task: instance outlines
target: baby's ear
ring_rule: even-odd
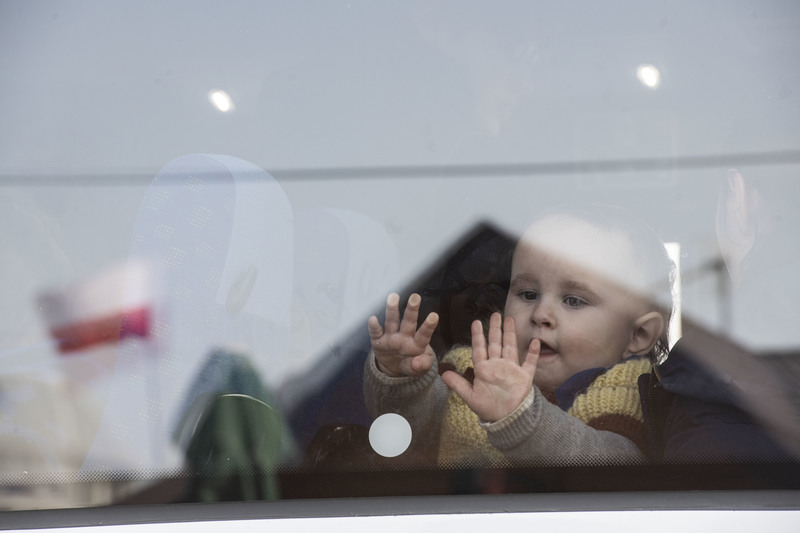
[[[652,350],[665,328],[665,320],[661,313],[653,311],[641,316],[634,322],[631,338],[628,347],[628,355],[643,355],[648,353]]]

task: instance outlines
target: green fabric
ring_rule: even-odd
[[[280,496],[274,469],[283,457],[288,434],[281,417],[275,410],[263,402],[247,395],[237,394],[227,394],[216,397],[210,404],[201,418],[186,451],[187,458],[195,476],[189,495],[189,500],[204,501],[219,501],[276,499]]]

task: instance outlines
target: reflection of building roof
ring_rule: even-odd
[[[418,292],[423,298],[420,315],[423,319],[429,312],[436,311],[440,316],[440,321],[431,343],[437,354],[443,355],[443,351],[456,344],[467,344],[471,342],[470,325],[475,320],[488,320],[490,313],[503,310],[510,277],[511,260],[516,239],[488,223],[484,222],[475,225],[434,261],[432,265],[401,293],[401,303],[413,292]]]
[[[488,223],[478,223],[438,257],[415,279],[399,292],[404,302],[413,291],[423,296],[420,317],[424,318],[429,313],[435,311],[440,314],[440,321],[431,343],[437,354],[442,355],[449,346],[470,342],[470,323],[476,319],[488,319],[490,313],[503,310],[510,272],[510,265],[515,239]],[[318,363],[308,373],[284,383],[280,395],[281,403],[301,448],[304,449],[318,429],[327,424],[336,423],[350,423],[367,425],[372,421],[363,404],[362,385],[363,364],[370,347],[366,324],[369,316],[374,313],[383,321],[384,309],[364,309],[363,321],[328,353],[317,357]]]

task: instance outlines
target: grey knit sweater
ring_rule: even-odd
[[[617,433],[594,429],[548,401],[535,385],[532,392],[513,413],[494,423],[478,423],[486,432],[489,444],[505,458],[499,464],[526,465],[571,465],[630,464],[644,461],[644,455],[634,442]],[[444,449],[440,450],[442,421],[451,392],[438,375],[437,362],[424,376],[394,378],[384,375],[376,366],[374,355],[370,354],[365,365],[364,386],[366,405],[374,417],[387,413],[397,413],[406,418],[412,427],[412,442],[409,450],[397,459],[399,463],[424,466],[436,462],[439,457],[448,455]],[[476,453],[474,457],[466,457],[466,466],[497,466],[498,462],[487,454]],[[443,466],[456,466],[446,462],[438,461]]]

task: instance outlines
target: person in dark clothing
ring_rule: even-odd
[[[797,438],[797,427],[793,420],[794,411],[775,376],[763,362],[737,345],[701,329],[689,326],[686,334],[672,349],[667,360],[658,367],[658,372],[643,376],[639,380],[650,458],[655,461],[668,463],[771,462],[792,460],[790,441]]]

